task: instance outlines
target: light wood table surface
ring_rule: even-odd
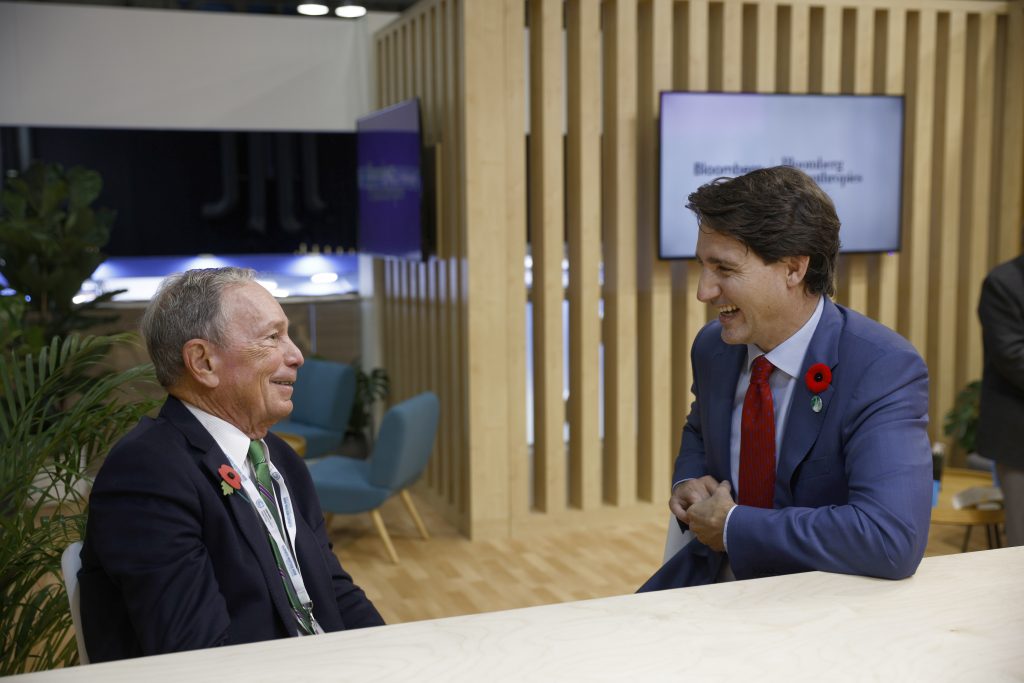
[[[99,683],[235,681],[278,683],[282,681],[570,681],[862,681],[1024,681],[1024,547],[926,558],[914,577],[899,582],[817,572],[639,595],[632,595],[388,626],[379,628],[205,650],[52,671],[21,677],[24,681],[93,681]]]

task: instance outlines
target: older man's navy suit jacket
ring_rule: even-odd
[[[295,636],[297,626],[264,527],[248,501],[239,493],[224,496],[219,468],[229,462],[213,438],[179,400],[170,397],[155,420],[146,418],[114,447],[98,475],[92,492],[80,574],[82,622],[89,659],[100,661]],[[279,437],[266,435],[270,458],[287,482],[295,509],[297,555],[315,616],[326,632],[384,624],[379,613],[340,565],[329,544],[319,503],[305,464]]]

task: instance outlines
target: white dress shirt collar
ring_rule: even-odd
[[[766,354],[758,346],[751,344],[747,344],[747,358],[745,367],[748,373],[753,361],[760,355],[766,355],[767,360],[777,369],[782,371],[792,378],[798,377],[809,345],[823,312],[824,302],[824,297],[820,297],[815,309],[811,316],[797,332]]]
[[[247,462],[250,439],[247,435],[232,424],[184,401],[181,401],[185,406],[197,419],[210,434],[224,453],[228,454],[238,462],[242,463]]]

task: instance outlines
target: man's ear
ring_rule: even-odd
[[[801,285],[804,281],[809,264],[810,257],[806,255],[801,256],[789,256],[785,257],[781,260],[786,269],[787,285],[791,287],[796,287]]]
[[[192,339],[185,343],[182,349],[183,360],[187,374],[200,384],[208,388],[215,388],[219,383],[219,378],[217,374],[218,360],[215,349],[209,341],[201,339]]]

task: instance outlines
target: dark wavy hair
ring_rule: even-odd
[[[716,178],[689,195],[687,207],[696,213],[701,229],[708,229],[738,239],[767,263],[774,263],[788,256],[809,256],[809,263],[804,282],[808,293],[832,296],[835,292],[835,272],[840,242],[839,238],[840,222],[831,199],[806,173],[788,165],[759,169],[735,178]]]

